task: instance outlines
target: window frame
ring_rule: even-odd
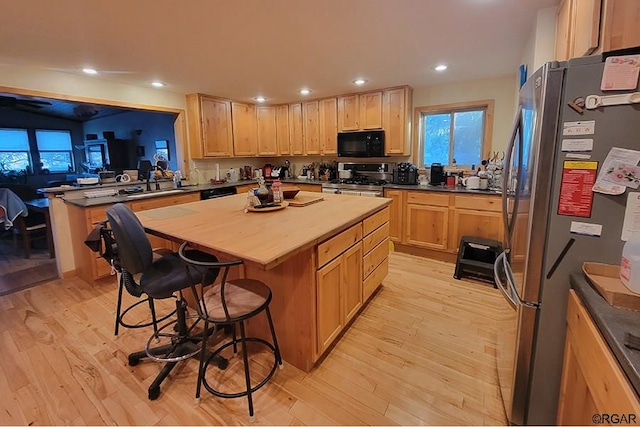
[[[423,123],[425,115],[436,114],[451,114],[457,112],[485,110],[485,114],[481,150],[481,159],[488,159],[492,145],[494,106],[495,102],[492,98],[484,100],[479,100],[448,104],[444,104],[428,106],[419,106],[414,108],[414,120],[415,126],[414,133],[415,137],[413,153],[413,162],[420,168],[429,168],[430,165],[424,165],[424,134]],[[471,169],[471,165],[457,165],[457,169]],[[452,159],[452,152],[454,144],[449,143],[449,158]],[[453,132],[454,126],[450,132]]]
[[[33,156],[31,150],[31,144],[30,140],[29,129],[25,128],[17,127],[0,127],[0,130],[7,130],[24,131],[27,136],[28,149],[25,151],[21,150],[17,151],[13,150],[3,150],[0,146],[0,152],[5,153],[27,153],[27,159],[28,163],[27,168],[28,168],[27,172],[32,174],[33,168]],[[26,169],[17,170],[10,169],[5,170],[8,171],[19,172]]]
[[[70,157],[70,165],[72,166],[72,170],[66,169],[65,170],[59,169],[53,170],[46,168],[42,165],[41,169],[47,169],[49,172],[54,174],[58,173],[72,173],[76,171],[75,159],[73,149],[73,139],[72,135],[71,130],[67,129],[54,129],[34,128],[35,148],[37,149],[38,157],[40,164],[43,164],[42,159],[41,153],[69,153]],[[41,150],[38,144],[38,132],[66,132],[69,136],[70,146],[70,150]]]

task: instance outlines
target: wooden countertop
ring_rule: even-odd
[[[391,203],[391,199],[379,197],[364,197],[327,194],[322,194],[325,200],[303,207],[295,207],[289,206],[282,210],[267,212],[244,212],[246,201],[245,193],[231,196],[183,204],[176,206],[148,210],[136,213],[145,228],[151,233],[177,242],[186,241],[202,247],[225,253],[243,260],[261,265],[264,270],[271,269],[297,253],[321,242],[367,217]],[[313,192],[299,192],[299,195],[320,196]]]

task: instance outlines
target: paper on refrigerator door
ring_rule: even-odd
[[[609,171],[615,170],[616,165],[619,163],[636,166],[640,161],[640,151],[613,147],[608,154],[602,166],[592,190],[603,194],[614,195],[619,195],[625,192],[626,186],[622,184],[607,181],[605,177],[612,172],[607,172]]]
[[[626,241],[630,238],[633,233],[640,231],[640,192],[630,192],[628,195],[624,218],[622,231],[621,240]]]

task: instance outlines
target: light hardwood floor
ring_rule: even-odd
[[[506,423],[498,387],[495,358],[496,324],[501,317],[498,291],[484,285],[451,279],[454,265],[395,253],[391,255],[390,273],[380,289],[320,365],[308,374],[286,364],[269,383],[255,394],[256,425],[502,425]],[[115,280],[93,285],[74,279],[52,282],[0,298],[0,424],[40,425],[47,424],[189,425],[248,424],[245,399],[219,399],[204,392],[199,405],[194,400],[197,360],[191,359],[178,368],[163,385],[160,399],[148,401],[146,388],[161,366],[153,362],[143,362],[134,367],[127,366],[127,353],[140,349],[149,336],[150,330],[123,330],[117,340],[113,336],[113,314],[117,290]],[[242,384],[240,373],[231,368],[227,373],[229,384]],[[264,370],[262,360],[253,364],[257,371]]]

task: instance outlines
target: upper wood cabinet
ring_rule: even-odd
[[[385,131],[385,155],[409,155],[411,150],[410,144],[411,136],[411,119],[412,97],[412,89],[408,87],[392,89],[383,91],[382,120],[382,126]]]
[[[319,118],[319,103],[317,100],[311,101],[303,103],[303,128],[304,150],[305,154],[310,155],[316,155],[321,154],[320,145]]]
[[[555,54],[555,60],[565,60],[598,52],[603,52],[638,46],[640,42],[640,3],[636,0],[563,0],[558,9],[556,25]]]
[[[382,91],[375,92],[355,94],[338,97],[338,127],[339,131],[350,131],[357,130],[378,129],[382,128]]]
[[[319,125],[320,147],[321,153],[326,155],[337,154],[337,134],[338,130],[337,125],[337,98],[327,98],[319,101]]]
[[[198,94],[191,94],[187,96],[188,128],[190,139],[190,152],[192,158],[215,157],[227,157],[232,155],[232,144],[233,138],[232,133],[231,102],[226,100],[218,99]]]
[[[289,115],[289,105],[280,105],[276,107],[276,131],[277,147],[279,155],[290,155],[290,138]]]
[[[371,129],[378,129],[382,128],[382,91],[360,94],[359,95],[359,103],[360,129],[366,130]]]
[[[236,102],[231,102],[232,111],[234,156],[256,156],[258,151],[257,136],[257,125],[255,105]]]
[[[359,105],[357,93],[352,95],[337,97],[338,109],[338,131],[350,131],[359,130]]]
[[[289,104],[289,119],[290,141],[290,155],[303,155],[304,153],[303,112],[301,103]]]
[[[259,106],[256,108],[257,122],[258,155],[264,156],[269,155],[278,155],[277,142],[276,107],[270,106]]]
[[[601,44],[603,51],[607,51],[639,46],[640,44],[640,3],[636,0],[604,0],[603,11]]]

